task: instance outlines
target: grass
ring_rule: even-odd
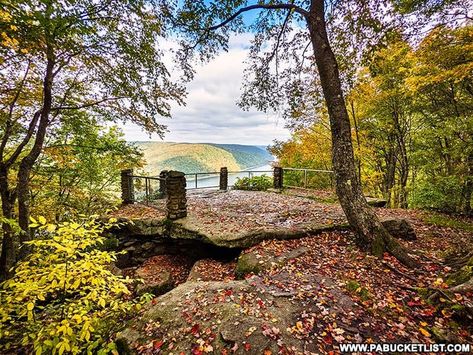
[[[436,212],[427,212],[423,214],[422,219],[425,223],[439,227],[445,227],[449,228],[460,229],[469,232],[473,232],[473,222],[471,222],[450,216]]]

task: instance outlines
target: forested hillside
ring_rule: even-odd
[[[146,163],[145,170],[150,173],[157,174],[163,170],[178,170],[186,173],[219,171],[220,167],[226,167],[231,171],[236,171],[265,165],[272,160],[272,156],[262,147],[245,145],[229,144],[185,143],[149,142],[137,142],[136,144],[143,150]]]

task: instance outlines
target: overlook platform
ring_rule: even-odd
[[[333,203],[333,197],[326,194],[305,196],[295,196],[295,191],[288,191],[281,193],[233,190],[224,191],[214,190],[196,190],[187,194],[187,216],[170,222],[166,217],[165,200],[157,200],[148,205],[136,203],[124,206],[110,215],[123,222],[134,221],[126,226],[128,233],[135,236],[180,239],[193,239],[212,244],[219,247],[236,248],[246,248],[257,244],[263,240],[272,239],[288,239],[302,237],[309,234],[332,230],[349,228],[343,212],[338,203]],[[392,217],[387,210],[378,209],[380,216],[384,219]]]

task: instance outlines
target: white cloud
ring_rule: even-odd
[[[240,94],[244,64],[247,54],[247,48],[251,35],[247,34],[241,34],[231,39],[229,51],[221,53],[218,57],[208,63],[197,68],[195,77],[188,87],[188,95],[185,106],[180,107],[175,105],[172,110],[172,118],[160,121],[168,126],[170,132],[166,134],[165,141],[186,142],[199,142],[232,143],[265,145],[270,143],[274,139],[283,139],[289,137],[289,131],[285,129],[283,120],[275,114],[266,114],[255,111],[246,112],[240,109],[236,104]],[[150,140],[149,136],[137,126],[128,123],[123,127],[127,140]],[[158,140],[158,136],[152,136],[151,140]]]

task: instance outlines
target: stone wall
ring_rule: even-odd
[[[181,172],[175,171],[168,171],[166,179],[166,192],[167,198],[166,202],[167,218],[173,220],[186,217],[187,215],[186,183],[185,174]]]
[[[121,170],[121,181],[122,203],[125,204],[132,204],[134,201],[134,188],[132,174],[133,176],[133,170],[131,169]]]
[[[227,167],[222,167],[220,170],[219,189],[222,190],[227,190],[228,188],[228,171]]]
[[[274,167],[273,183],[273,187],[276,189],[282,189],[283,187],[283,168],[281,167]]]
[[[159,176],[161,179],[159,182],[159,191],[162,196],[166,196],[166,181],[168,173],[168,171],[166,170],[164,170],[160,172]]]

